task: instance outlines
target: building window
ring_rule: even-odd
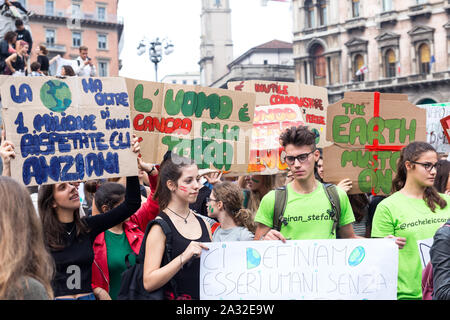
[[[97,8],[97,19],[101,21],[106,21],[106,8],[101,6],[100,6],[98,7]]]
[[[185,85],[187,84],[187,80],[182,80],[182,84]]]
[[[193,80],[193,84],[196,85],[198,84],[198,81],[197,80]]]
[[[72,17],[75,18],[81,18],[81,4],[77,2],[72,2],[71,8],[72,12]]]
[[[431,63],[430,54],[430,50],[428,45],[426,44],[422,44],[419,48],[419,63],[420,63],[419,67],[421,75],[422,74],[429,74],[430,72],[430,61]]]
[[[108,62],[104,61],[100,61],[98,62],[98,66],[99,76],[102,77],[107,77],[108,75]]]
[[[314,85],[321,86],[325,86],[326,84],[326,60],[324,54],[324,48],[320,45],[315,45],[312,49],[313,63],[313,67]]]
[[[99,34],[98,37],[98,49],[101,49],[106,50],[107,48],[107,35],[101,34]]]
[[[54,14],[54,1],[48,0],[46,0],[45,5],[45,14],[48,15],[53,16]]]
[[[392,9],[392,0],[383,0],[383,11],[385,12],[392,11],[393,7]]]
[[[72,46],[75,47],[80,47],[81,45],[81,33],[79,32],[73,32],[72,35]]]
[[[391,49],[390,49],[386,52],[385,57],[385,71],[386,77],[390,78],[396,76],[396,57],[394,51]]]
[[[355,18],[360,16],[360,1],[358,0],[352,0],[352,14],[353,18]]]
[[[172,80],[172,84],[176,84],[178,82],[176,80]]]
[[[46,29],[45,34],[46,38],[46,42],[47,46],[54,46],[55,44],[55,37],[56,31],[53,29]]]
[[[305,4],[306,22],[306,28],[314,28],[315,24],[314,13],[314,8],[313,4],[311,0],[307,0],[306,2],[305,0]]]
[[[364,64],[364,59],[362,55],[361,54],[357,54],[354,59],[354,66],[353,70],[355,78],[355,81],[361,82],[364,81],[364,77],[365,71],[363,70]]]
[[[319,16],[319,25],[322,26],[326,25],[327,23],[327,11],[326,0],[321,0],[318,2]]]

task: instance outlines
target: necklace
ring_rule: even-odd
[[[73,225],[72,230],[71,228],[70,232],[65,230],[66,233],[70,236],[73,231],[75,227],[75,225]]]
[[[168,209],[177,216],[184,220],[185,224],[187,224],[187,220],[190,214],[190,209],[186,217],[184,217],[178,214],[168,207],[166,208]]]

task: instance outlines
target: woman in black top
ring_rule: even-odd
[[[28,59],[29,57],[27,52],[29,47],[28,43],[22,40],[18,41],[18,47],[15,53],[9,56],[5,61],[12,74],[15,76],[16,72],[20,72],[25,73],[22,75],[26,75],[25,71],[28,71]]]
[[[48,51],[45,45],[40,45],[36,50],[38,55],[37,60],[41,65],[40,71],[41,70],[44,74],[44,75],[48,76],[49,66],[49,60],[47,56],[48,52]]]
[[[43,224],[45,241],[54,259],[56,267],[56,273],[52,285],[56,299],[77,300],[96,300],[91,286],[92,280],[92,266],[94,259],[93,244],[97,235],[127,219],[139,209],[141,202],[138,176],[127,177],[127,183],[125,200],[122,204],[111,210],[107,214],[85,217],[81,218],[79,212],[80,203],[77,189],[72,183],[62,183],[40,186],[38,200],[39,213]],[[133,152],[138,153],[140,149],[136,136],[133,136]]]
[[[12,54],[15,53],[15,49],[13,47],[16,41],[17,37],[17,33],[16,33],[12,31],[8,31],[5,35],[3,40],[0,41],[0,74],[4,74],[6,66],[5,60]]]
[[[172,231],[172,261],[161,267],[162,258],[164,253],[166,237],[160,226],[155,224],[150,230],[146,241],[143,280],[146,291],[153,291],[165,286],[173,277],[177,285],[178,299],[200,299],[199,279],[200,257],[202,249],[208,249],[204,242],[211,242],[211,233],[209,225],[202,217],[197,215],[188,206],[195,202],[201,185],[196,164],[190,159],[179,157],[172,153],[171,158],[164,161],[160,168],[158,186],[153,198],[157,200],[162,211],[157,219],[164,219]],[[167,294],[167,299],[174,298]]]

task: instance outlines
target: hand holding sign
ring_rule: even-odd
[[[3,163],[3,175],[10,176],[11,176],[10,161],[15,158],[15,153],[14,149],[15,147],[13,143],[7,140],[6,141],[5,130],[2,130],[1,141],[0,149],[0,153]]]

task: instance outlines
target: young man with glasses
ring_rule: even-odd
[[[316,148],[315,142],[316,136],[306,126],[290,127],[280,135],[280,142],[285,150],[286,155],[285,160],[293,177],[293,181],[287,185],[287,201],[283,216],[285,222],[281,227],[280,231],[273,229],[273,220],[275,200],[275,190],[269,192],[262,200],[256,215],[257,228],[255,234],[255,240],[285,240],[335,239],[337,234],[332,232],[334,222],[330,214],[332,206],[325,192],[324,186],[315,178],[314,167],[321,154]],[[337,233],[340,238],[358,238],[354,233],[352,224],[355,220],[346,192],[337,187],[341,211]]]

